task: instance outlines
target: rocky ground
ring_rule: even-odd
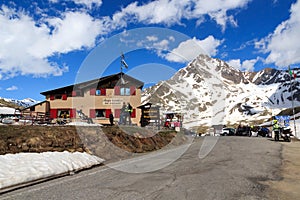
[[[185,142],[186,139],[184,134],[173,131],[161,131],[157,133],[153,131],[136,127],[127,126],[127,127],[110,126],[106,127],[70,126],[18,126],[13,125],[9,126],[0,126],[0,155],[8,153],[31,152],[61,151],[80,152],[87,152],[98,156],[108,161],[118,160],[135,154],[147,152],[159,149],[167,145],[178,145]]]

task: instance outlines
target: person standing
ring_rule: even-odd
[[[109,116],[110,125],[113,126],[114,124],[114,117],[112,113],[110,113]]]
[[[280,128],[277,120],[273,120],[273,129],[275,136],[274,135],[275,139],[274,137],[275,141],[279,141]]]
[[[121,109],[119,123],[121,125],[126,124],[126,105],[124,101],[123,104],[123,105]]]
[[[131,103],[128,103],[125,110],[126,114],[125,121],[126,123],[128,120],[128,124],[131,125],[131,115],[133,110],[131,105],[129,104]]]

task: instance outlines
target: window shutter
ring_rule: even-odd
[[[52,119],[57,118],[57,109],[50,109],[50,118]]]
[[[114,95],[120,95],[120,86],[115,86],[114,89]]]
[[[67,100],[67,94],[63,94],[62,96],[62,100]]]
[[[136,95],[136,90],[135,86],[131,86],[130,89],[130,95]]]
[[[109,116],[112,112],[111,113],[111,109],[107,109],[105,110],[106,114],[106,118],[109,118]]]
[[[96,110],[94,109],[90,109],[90,118],[96,118]]]
[[[76,97],[77,94],[76,91],[72,91],[72,97]]]
[[[76,109],[74,108],[75,109],[71,109],[70,112],[70,118],[76,118]]]
[[[50,95],[50,100],[54,100],[55,99],[54,95]]]
[[[133,109],[132,113],[131,114],[131,118],[136,118],[136,109]]]
[[[95,95],[96,94],[96,90],[97,89],[93,88],[91,89],[90,90],[90,95]]]
[[[119,109],[115,109],[115,116],[116,118],[120,118],[120,114],[121,110]]]
[[[106,96],[106,89],[105,88],[101,88],[101,94],[102,96]]]

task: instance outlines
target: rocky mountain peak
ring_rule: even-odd
[[[289,75],[286,71],[282,71],[275,69],[267,68],[258,72],[243,72],[234,68],[223,61],[219,59],[212,58],[206,55],[200,55],[185,67],[181,69],[172,77],[169,80],[161,82],[144,91],[142,98],[143,103],[149,102],[161,106],[162,112],[170,110],[176,110],[185,113],[185,124],[188,128],[203,125],[222,124],[248,122],[269,119],[271,115],[282,108],[291,106],[291,87],[293,91],[294,99],[297,101],[295,105],[300,105],[300,100],[296,97],[300,95],[300,86],[297,78],[292,88],[289,81]]]

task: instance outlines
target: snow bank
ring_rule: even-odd
[[[0,114],[14,115],[13,114],[15,113],[15,109],[14,108],[6,107],[0,107]]]
[[[91,124],[90,124],[86,122],[69,122],[71,123],[67,123],[66,125],[77,126],[103,126],[100,124],[95,124],[97,123]]]
[[[103,162],[104,160],[100,158],[86,153],[82,153],[78,152],[72,153],[66,151],[64,152],[54,152],[34,153],[30,153],[8,154],[0,156],[0,189],[10,186],[51,176],[61,174],[67,172],[79,170],[91,167],[99,164]]]

